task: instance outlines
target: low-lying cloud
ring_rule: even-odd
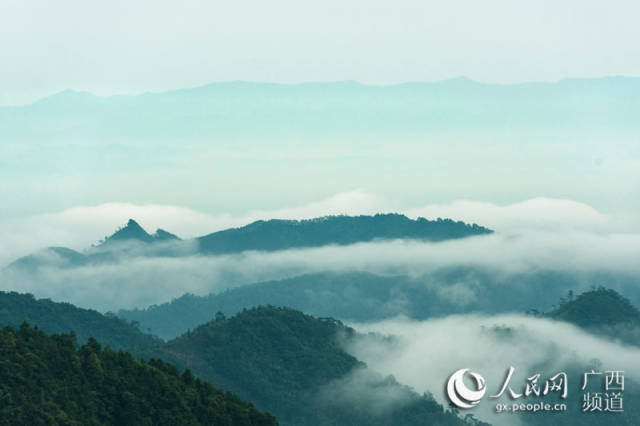
[[[118,226],[125,224],[131,218],[136,220],[150,233],[160,228],[178,235],[182,238],[191,238],[228,228],[242,226],[257,220],[277,218],[284,219],[305,219],[327,215],[350,214],[375,214],[389,208],[389,204],[374,195],[357,190],[338,194],[323,200],[305,205],[273,210],[254,210],[241,215],[233,215],[225,212],[205,213],[181,206],[150,204],[141,205],[117,202],[91,206],[78,206],[59,212],[28,217],[10,219],[0,222],[0,266],[45,247],[52,246],[63,246],[78,250],[82,250],[97,242],[105,236],[112,234]]]
[[[352,342],[347,349],[357,358],[367,363],[368,367],[385,375],[392,375],[401,383],[409,386],[419,393],[431,392],[441,404],[448,405],[444,392],[444,385],[450,374],[462,368],[468,368],[479,373],[486,379],[488,394],[472,412],[480,418],[493,424],[512,425],[516,416],[492,413],[496,402],[512,402],[507,398],[493,400],[486,397],[498,393],[510,366],[516,368],[511,383],[514,391],[521,392],[528,377],[541,372],[541,383],[551,376],[570,367],[584,367],[598,361],[602,370],[624,370],[627,379],[640,380],[640,349],[623,345],[591,335],[569,324],[538,318],[516,315],[483,316],[473,315],[463,315],[418,322],[401,317],[371,324],[351,324],[359,333],[368,333]],[[569,393],[578,392],[582,377],[569,376]]]
[[[498,231],[494,234],[436,243],[412,241],[392,241],[269,252],[248,252],[232,255],[216,256],[156,257],[126,256],[117,262],[68,268],[44,267],[32,272],[0,271],[0,289],[34,293],[37,297],[48,297],[102,310],[112,310],[141,307],[164,302],[188,292],[201,295],[259,281],[291,277],[303,273],[331,271],[335,272],[364,271],[382,274],[403,274],[419,276],[439,268],[462,265],[490,269],[495,276],[547,269],[579,274],[605,272],[640,278],[640,266],[636,260],[640,249],[640,234],[631,222],[625,228],[619,218],[611,218],[583,204],[565,200],[536,199],[503,207],[489,204],[466,201],[405,211],[411,215],[424,215],[430,218],[445,216],[491,226]],[[305,218],[338,213],[361,214],[381,211],[379,198],[354,190],[317,203],[287,210],[250,213],[243,217],[227,215],[213,216],[174,206],[134,206],[126,204],[110,204],[94,207],[79,207],[59,213],[0,223],[3,237],[0,241],[0,260],[6,263],[44,246],[55,245],[80,249],[112,232],[116,225],[134,216],[151,232],[158,226],[187,238],[232,226],[238,226],[259,218]],[[461,280],[438,289],[438,297],[472,307],[476,293],[484,290],[473,281]],[[470,220],[476,214],[479,220]]]
[[[582,233],[538,233],[513,236],[497,234],[436,243],[428,243],[402,240],[271,252],[246,252],[232,255],[172,257],[130,257],[117,262],[68,268],[42,267],[34,271],[6,270],[0,273],[0,289],[34,293],[41,297],[48,297],[102,310],[138,307],[164,302],[188,292],[203,295],[239,285],[273,279],[286,278],[305,273],[366,271],[381,274],[406,274],[417,277],[443,267],[462,265],[487,269],[494,275],[496,285],[501,282],[500,276],[546,269],[575,273],[579,276],[588,273],[608,272],[640,278],[640,265],[636,262],[640,247],[640,234],[599,235]],[[439,297],[465,305],[473,303],[475,293],[483,291],[475,281],[467,279],[438,288]]]
[[[507,205],[501,205],[469,200],[461,200],[443,204],[431,204],[421,207],[408,207],[387,199],[359,190],[337,194],[314,203],[271,210],[255,210],[238,215],[222,212],[203,212],[180,206],[149,204],[141,205],[126,203],[108,203],[96,206],[79,206],[59,212],[5,220],[0,223],[0,266],[46,246],[63,246],[81,250],[97,242],[131,218],[137,219],[150,233],[159,227],[185,238],[191,238],[231,227],[241,226],[260,219],[305,219],[323,216],[344,214],[353,215],[393,212],[403,213],[412,218],[420,216],[430,219],[441,217],[487,226],[503,233],[515,233],[528,229],[552,231],[627,232],[640,230],[639,223],[631,219],[604,214],[583,203],[570,200],[537,198]]]

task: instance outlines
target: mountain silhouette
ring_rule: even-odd
[[[358,243],[402,239],[434,242],[490,234],[495,231],[478,225],[447,219],[428,220],[424,218],[411,219],[401,214],[378,214],[371,216],[329,216],[305,220],[260,220],[242,227],[223,230],[190,240],[182,240],[170,232],[160,229],[150,235],[139,223],[132,219],[98,244],[82,253],[63,247],[51,247],[21,258],[12,263],[7,267],[25,270],[34,270],[41,266],[68,267],[105,262],[116,262],[131,255],[131,247],[135,247],[135,256],[164,256],[174,257],[199,254],[204,255],[227,254],[253,250],[258,251],[273,251],[300,248],[320,247],[326,245],[345,245]]]
[[[618,324],[640,325],[640,311],[626,298],[614,290],[603,287],[599,287],[590,291],[585,292],[573,298],[563,300],[558,307],[547,314],[548,317],[558,320],[566,321],[584,328],[620,325]]]
[[[159,228],[153,235],[146,232],[135,220],[130,219],[125,226],[120,228],[113,234],[105,239],[100,245],[104,247],[111,244],[129,241],[137,241],[145,243],[151,243],[159,241],[163,241],[180,240],[177,236]]]
[[[260,409],[274,413],[281,424],[301,426],[322,425],[394,425],[415,426],[429,424],[447,426],[468,424],[453,412],[447,411],[429,395],[420,395],[408,387],[401,385],[391,376],[386,377],[368,369],[366,365],[345,351],[342,346],[343,341],[357,336],[355,331],[333,318],[316,318],[287,307],[263,306],[243,311],[228,319],[219,313],[214,320],[169,342],[155,352],[154,356],[190,369],[198,376],[253,402]],[[399,404],[388,404],[386,411],[352,394],[358,385],[364,394],[374,388],[381,395],[401,395]],[[476,423],[480,426],[489,426],[484,423]]]
[[[422,218],[414,220],[400,214],[377,214],[373,216],[329,216],[306,220],[279,220],[257,221],[245,226],[216,232],[196,239],[199,243],[200,251],[206,253],[226,253],[250,250],[272,251],[303,247],[318,247],[331,244],[344,245],[378,240],[409,239],[428,241],[440,241],[492,233],[493,231],[475,224],[471,225],[449,219],[438,219],[433,221]]]

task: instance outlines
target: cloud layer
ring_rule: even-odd
[[[241,226],[260,219],[304,219],[322,216],[343,214],[354,215],[393,212],[403,213],[412,218],[420,216],[432,219],[439,217],[455,219],[490,227],[501,233],[516,233],[523,230],[588,232],[609,233],[617,232],[626,233],[640,230],[640,224],[637,220],[604,214],[583,203],[570,200],[537,198],[503,206],[495,204],[470,200],[461,200],[443,204],[431,204],[421,207],[406,207],[395,201],[358,190],[338,194],[317,202],[273,210],[255,210],[236,215],[222,212],[211,214],[179,206],[150,204],[110,203],[93,206],[79,206],[58,212],[20,218],[8,219],[0,222],[0,265],[48,246],[64,246],[79,250],[86,248],[112,232],[130,218],[134,218],[151,232],[160,227],[184,238],[189,238],[232,227]]]
[[[625,370],[626,377],[636,380],[640,378],[640,349],[621,345],[591,335],[571,325],[538,318],[512,315],[488,316],[464,315],[420,322],[399,318],[372,324],[357,324],[353,325],[360,333],[370,333],[350,346],[349,350],[353,355],[367,363],[369,367],[383,374],[391,374],[401,383],[410,386],[418,392],[431,392],[441,403],[448,405],[442,388],[451,373],[462,368],[469,368],[485,377],[487,384],[487,395],[497,395],[509,366],[516,368],[512,381],[514,391],[521,392],[528,377],[540,372],[545,379],[572,366],[592,365],[594,359],[598,359],[603,370]],[[507,414],[496,415],[492,413],[496,402],[511,402],[508,398],[493,400],[486,397],[473,412],[482,419],[498,425],[514,424],[515,416]],[[569,377],[569,392],[576,392],[581,384],[574,382],[582,377]]]
[[[151,232],[158,226],[184,237],[199,235],[232,226],[239,226],[258,219],[279,218],[308,218],[331,214],[369,214],[381,211],[405,211],[409,216],[451,217],[490,226],[497,230],[496,234],[438,243],[407,241],[373,242],[340,247],[330,246],[270,253],[248,252],[230,256],[203,257],[151,258],[129,255],[117,263],[66,269],[44,268],[32,273],[3,272],[0,281],[2,290],[16,290],[103,310],[138,307],[164,302],[188,292],[203,295],[239,285],[311,272],[334,271],[364,271],[383,274],[406,274],[418,276],[442,267],[462,265],[489,269],[495,276],[547,269],[579,274],[605,272],[640,277],[637,255],[640,251],[640,234],[633,225],[600,213],[586,205],[571,201],[540,198],[505,206],[469,201],[456,202],[449,205],[431,205],[416,209],[384,209],[385,201],[370,194],[356,191],[337,195],[323,201],[289,209],[250,212],[241,216],[223,214],[215,216],[180,207],[151,205],[141,206],[118,203],[69,209],[62,212],[1,223],[3,238],[0,242],[0,259],[4,264],[45,246],[58,245],[81,249],[98,240],[131,217],[137,218]],[[474,283],[462,281],[439,289],[439,298],[471,306],[478,288]]]

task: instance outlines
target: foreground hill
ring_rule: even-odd
[[[50,334],[73,332],[80,343],[86,343],[91,336],[105,345],[115,349],[123,349],[134,351],[145,349],[156,346],[162,343],[159,339],[147,334],[142,333],[138,328],[113,315],[104,315],[96,311],[79,308],[69,303],[57,303],[47,299],[36,299],[30,294],[21,294],[14,292],[0,292],[0,327],[9,326],[18,327],[25,322],[29,323]]]
[[[277,425],[275,418],[268,414],[257,411],[252,405],[229,393],[225,393],[193,377],[188,371],[181,375],[175,367],[157,360],[147,362],[136,360],[128,353],[104,349],[93,339],[77,350],[72,336],[67,334],[49,336],[24,324],[19,330],[8,327],[0,330],[0,392],[2,399],[0,406],[0,424],[57,425],[270,425]]]
[[[189,387],[193,378],[187,373],[179,378],[174,367],[151,361],[149,365],[133,360],[132,355],[99,349],[93,335],[112,348],[124,348],[149,360],[156,358],[191,370],[199,377],[254,402],[260,408],[283,416],[286,425],[337,425],[348,424],[421,425],[434,419],[435,424],[450,425],[462,424],[458,418],[445,412],[432,398],[420,396],[389,377],[383,377],[367,369],[365,365],[343,350],[340,341],[354,336],[354,331],[332,319],[317,319],[292,309],[267,307],[245,310],[228,320],[219,312],[214,320],[166,344],[158,339],[142,333],[133,325],[120,319],[48,300],[37,300],[28,294],[0,293],[0,325],[13,325],[21,331],[6,328],[0,342],[0,357],[16,365],[15,378],[0,368],[0,377],[9,377],[8,385],[25,393],[9,405],[12,410],[39,410],[46,420],[37,420],[35,424],[59,424],[66,415],[70,424],[128,424],[118,417],[121,409],[133,410],[132,424],[144,424],[143,419],[151,419],[152,424],[269,424],[257,422],[249,421],[233,410],[231,423],[219,419],[190,421],[189,411],[179,418],[161,397],[143,389],[153,366],[171,377],[156,379]],[[117,373],[136,380],[138,390],[91,389],[83,375],[102,371],[98,385],[117,386],[125,377],[107,377],[115,362]],[[42,362],[42,353],[14,355],[16,335],[22,336],[31,344],[41,345],[49,358]],[[56,389],[44,388],[44,392],[52,392],[51,399],[31,401],[37,393],[30,380],[42,380]],[[55,333],[71,330],[86,346],[74,355],[73,337],[54,335],[48,339],[42,332]],[[38,372],[41,367],[57,377],[69,377],[59,384]],[[157,392],[172,400],[181,396],[161,388]],[[79,364],[74,359],[85,355],[91,358],[91,365]],[[216,410],[225,403],[216,390],[214,397]],[[87,397],[76,395],[77,400],[67,401],[63,395],[89,393]],[[24,321],[38,325],[38,332],[29,328]],[[66,410],[88,410],[84,418],[78,413]],[[20,373],[26,369],[35,371],[31,376]],[[206,389],[204,384],[195,384],[197,389]],[[201,395],[197,401],[204,401],[209,397]],[[86,351],[96,353],[97,360]],[[0,396],[5,393],[0,383]],[[191,398],[194,391],[186,389]],[[89,416],[99,416],[96,422]],[[156,386],[152,380],[148,386]]]
[[[217,320],[203,325],[168,343],[156,353],[159,357],[193,370],[195,374],[252,401],[260,408],[273,412],[282,424],[299,425],[423,425],[427,424],[450,425],[465,424],[455,415],[446,411],[429,396],[420,396],[389,377],[384,378],[367,369],[365,365],[343,350],[340,341],[354,335],[354,331],[335,320],[315,318],[289,308],[261,307],[243,311],[229,320],[219,313]]]

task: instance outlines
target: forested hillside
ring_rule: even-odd
[[[572,323],[585,328],[621,324],[640,325],[640,312],[637,308],[633,306],[629,300],[615,291],[604,287],[600,287],[580,294],[574,298],[572,294],[562,300],[557,308],[549,312],[547,316],[554,319],[561,320]]]
[[[260,408],[273,412],[284,425],[423,425],[427,424],[460,425],[465,423],[452,413],[447,412],[429,396],[421,396],[399,384],[391,377],[383,377],[367,369],[365,365],[343,350],[340,340],[353,335],[354,331],[333,319],[314,318],[289,308],[261,307],[243,311],[229,320],[219,313],[216,320],[201,326],[168,343],[156,354],[167,360],[191,369],[194,373],[218,386],[231,390],[255,403]]]
[[[196,378],[187,370],[181,375],[176,368],[159,360],[144,361],[136,360],[128,353],[102,349],[97,341],[90,339],[86,345],[77,348],[71,335],[67,334],[49,336],[24,324],[17,330],[7,326],[0,332],[0,424],[7,425],[203,425],[276,425],[275,418],[269,414],[259,412],[250,404],[230,393],[221,391]]]
[[[0,328],[9,325],[18,327],[25,322],[29,323],[50,334],[73,332],[79,343],[86,343],[91,336],[104,345],[116,349],[123,349],[131,351],[137,351],[150,348],[162,344],[161,340],[153,336],[141,332],[137,327],[114,315],[104,315],[96,311],[79,308],[69,303],[57,303],[47,299],[36,299],[30,294],[21,294],[14,292],[0,292]]]
[[[574,298],[572,293],[561,300],[557,308],[547,313],[546,317],[571,323],[585,329],[590,332],[606,338],[617,340],[640,347],[640,311],[625,297],[613,290],[602,286],[583,293]]]
[[[226,229],[190,240],[182,240],[169,232],[159,229],[153,234],[149,234],[135,220],[130,219],[127,224],[83,252],[79,252],[65,247],[49,247],[18,259],[8,265],[7,269],[16,272],[32,272],[42,266],[61,268],[125,261],[135,256],[162,257],[178,257],[194,255],[206,255],[227,254],[253,250],[258,251],[271,251],[332,245],[344,245],[365,242],[399,239],[409,239],[425,241],[440,241],[493,233],[489,228],[448,219],[427,220],[421,217],[415,220],[399,214],[377,214],[373,216],[329,216],[306,220],[260,220],[242,227]]]
[[[119,378],[107,379],[108,369],[123,362],[133,366],[146,365],[133,359],[136,355],[148,360],[150,365],[170,375],[178,375],[176,368],[153,360],[160,359],[176,365],[181,370],[190,369],[194,375],[218,387],[238,394],[265,410],[282,417],[284,424],[297,425],[387,424],[396,425],[423,425],[425,421],[436,420],[444,425],[463,424],[459,418],[447,412],[429,396],[421,396],[390,378],[372,371],[342,348],[345,339],[353,337],[355,332],[338,321],[330,318],[315,318],[289,308],[261,307],[243,311],[228,320],[221,311],[214,315],[215,320],[201,326],[166,344],[155,337],[141,333],[135,326],[117,318],[68,304],[36,299],[30,294],[0,293],[0,319],[3,325],[13,325],[18,331],[6,327],[2,343],[6,362],[0,376],[33,370],[35,375],[20,383],[19,377],[10,379],[4,391],[14,394],[24,386],[25,398],[31,398],[32,384],[29,380],[44,381],[55,387],[54,400],[15,401],[16,406],[40,410],[44,417],[37,420],[42,424],[57,424],[68,417],[71,424],[110,424],[121,421],[117,404],[125,404],[137,413],[141,424],[151,418],[154,424],[199,424],[184,417],[185,423],[171,423],[174,414],[160,411],[163,399],[145,400],[132,390],[116,402],[98,400],[114,396],[113,388],[92,391],[91,398],[72,402],[62,399],[68,392],[88,393],[87,383],[61,384],[48,377],[39,377],[39,368],[50,369],[57,377],[74,376],[72,380],[84,380],[76,370],[66,372],[65,368],[84,368],[104,371],[98,383],[112,386]],[[136,370],[124,373],[119,366],[117,371],[144,386],[143,373]],[[102,350],[94,337],[109,347],[130,349],[135,355],[115,352],[111,349]],[[23,338],[35,347],[15,347],[16,338]],[[85,345],[75,356],[73,347],[75,336]],[[234,411],[234,424],[251,424]],[[91,357],[90,366],[74,361],[82,356]],[[75,335],[43,335],[73,330]],[[181,378],[189,383],[193,376],[186,372]],[[156,415],[169,420],[165,423],[155,422]],[[82,410],[95,417],[79,417]],[[31,329],[25,322],[32,323],[41,330]],[[39,349],[50,355],[45,361]],[[157,397],[142,391],[149,398]]]
[[[636,279],[600,274],[583,274],[579,277],[568,272],[540,269],[532,271],[496,274],[492,269],[475,266],[442,267],[421,275],[412,274],[384,275],[364,272],[324,273],[306,274],[285,279],[262,282],[233,288],[206,296],[185,295],[169,302],[141,309],[121,310],[117,314],[129,321],[138,321],[141,330],[151,329],[153,333],[165,339],[171,339],[198,325],[211,320],[219,310],[229,317],[243,309],[263,305],[287,306],[315,316],[335,318],[360,322],[375,321],[402,314],[415,319],[425,319],[463,313],[476,312],[495,313],[528,310],[534,308],[544,312],[553,306],[568,288],[578,289],[585,288],[604,279],[623,288],[636,286]]]
[[[268,251],[281,250],[299,247],[317,247],[330,244],[343,245],[376,240],[403,239],[413,239],[429,241],[440,241],[490,233],[494,231],[475,224],[471,225],[449,219],[440,219],[432,221],[421,218],[414,220],[399,214],[377,214],[373,216],[330,216],[307,220],[278,220],[258,221],[243,227],[220,231],[198,238],[200,250],[205,253],[229,253],[247,250],[263,250]]]

